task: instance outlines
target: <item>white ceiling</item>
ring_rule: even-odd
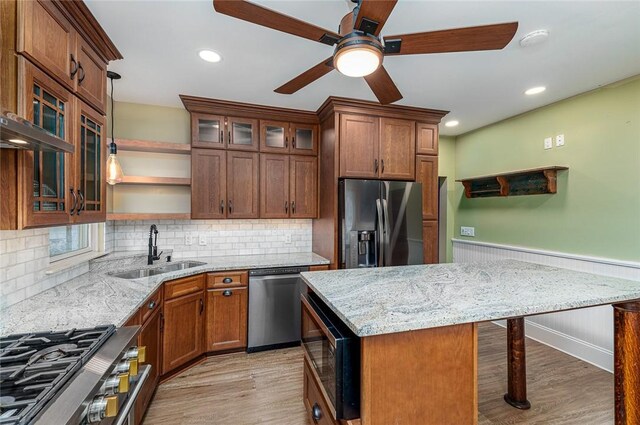
[[[495,51],[388,57],[383,63],[405,97],[398,104],[442,109],[452,111],[444,120],[457,119],[461,124],[454,128],[441,127],[443,134],[457,135],[503,119],[640,73],[640,2],[636,1],[473,1],[421,1],[399,0],[381,35],[389,35],[513,21],[521,23],[514,39],[504,50]],[[178,94],[185,94],[268,105],[314,110],[330,95],[376,100],[364,81],[332,72],[293,95],[275,94],[273,89],[332,55],[331,47],[215,13],[211,1],[144,1],[84,0],[124,56],[124,60],[111,63],[109,68],[123,75],[115,87],[115,100],[167,106],[182,106]],[[335,31],[340,20],[349,10],[346,0],[262,1],[256,2],[278,11]],[[522,49],[517,40],[535,29],[548,29],[550,36],[546,43]],[[196,53],[203,48],[213,49],[223,56],[223,62],[213,64],[202,61]],[[547,92],[534,96],[524,96],[523,90],[538,85],[547,85]]]

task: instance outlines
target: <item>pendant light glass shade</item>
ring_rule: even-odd
[[[124,175],[120,164],[117,158],[117,145],[115,144],[114,123],[115,119],[114,110],[113,85],[114,79],[121,79],[120,75],[112,71],[108,71],[107,76],[111,81],[111,142],[109,146],[109,155],[107,159],[106,170],[106,180],[108,184],[113,185],[122,182]]]
[[[107,159],[107,164],[106,168],[107,174],[107,178],[106,180],[109,185],[114,185],[123,181],[124,174],[117,158],[117,148],[113,141],[110,145],[110,153]]]

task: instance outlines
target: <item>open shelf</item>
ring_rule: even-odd
[[[557,192],[557,171],[568,170],[568,167],[560,166],[548,166],[539,168],[520,170],[491,175],[481,176],[456,180],[464,185],[465,191],[465,196],[468,198],[501,196],[512,196],[542,194],[553,194]]]
[[[116,139],[115,141],[119,150],[124,151],[132,151],[145,152],[158,153],[177,154],[190,155],[191,151],[191,147],[190,144],[185,144],[142,140],[128,139]]]
[[[176,219],[174,220],[190,219],[192,214],[188,213],[107,213],[107,220],[119,221],[128,220],[167,220]]]
[[[191,178],[171,177],[164,177],[142,176],[131,176],[125,175],[121,183],[119,184],[131,184],[154,185],[161,185],[184,186],[190,186],[191,182]]]

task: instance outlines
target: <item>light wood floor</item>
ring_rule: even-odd
[[[300,347],[288,349],[248,355],[240,353],[211,358],[159,387],[147,413],[144,425],[193,425],[200,424],[233,425],[273,424],[284,425],[308,425],[302,401],[302,353]],[[506,389],[506,331],[495,325],[482,323],[479,334],[479,425],[570,425],[602,425],[613,424],[613,375],[531,340],[527,340],[529,398],[533,407],[528,411],[520,411],[509,406],[501,399]]]

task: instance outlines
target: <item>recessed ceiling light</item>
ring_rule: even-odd
[[[541,93],[545,91],[547,87],[543,86],[536,86],[538,87],[534,87],[527,90],[525,92],[526,95],[533,95]]]
[[[446,127],[454,127],[458,125],[459,125],[459,121],[455,120],[449,120],[451,121],[447,121],[445,124]]]
[[[27,144],[27,142],[23,140],[19,139],[9,139],[8,141],[15,144]]]
[[[521,47],[528,47],[534,45],[539,44],[545,41],[548,37],[548,31],[543,29],[544,30],[538,30],[528,33],[524,37],[520,39],[520,43]]]
[[[211,50],[205,50],[207,49],[199,51],[199,54],[200,58],[208,62],[213,62],[211,63],[219,62],[222,60],[221,55]]]

